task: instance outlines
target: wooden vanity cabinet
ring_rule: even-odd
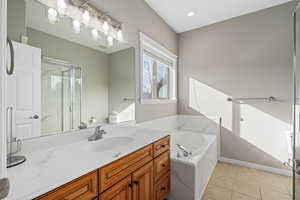
[[[48,193],[35,199],[38,200],[164,200],[168,195],[170,191],[170,138],[169,136],[142,148],[131,154],[121,158],[95,171],[83,176]]]

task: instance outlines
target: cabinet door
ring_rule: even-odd
[[[151,161],[151,162],[147,164],[135,172],[134,172],[132,176],[133,186],[133,200],[153,200],[153,161]]]
[[[127,177],[116,184],[103,193],[101,194],[100,199],[103,200],[131,200],[132,198],[131,181],[131,176],[129,176]]]
[[[35,199],[36,200],[91,200],[95,198],[98,194],[98,173],[99,172],[95,171],[91,173],[83,176],[54,190],[42,196]]]

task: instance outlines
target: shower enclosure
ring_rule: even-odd
[[[46,57],[43,57],[42,62],[42,120],[42,135],[55,134],[68,131],[70,130],[77,129],[80,124],[81,120],[81,105],[82,83],[82,72],[81,68],[68,63],[68,62],[63,61]]]

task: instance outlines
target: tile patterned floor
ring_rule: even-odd
[[[202,200],[292,200],[291,192],[292,189],[291,178],[254,169],[230,164],[221,162],[219,162],[216,167],[207,187]]]

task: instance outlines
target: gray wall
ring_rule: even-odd
[[[132,0],[128,1],[120,0],[98,1],[93,0],[92,3],[110,14],[115,18],[122,22],[123,22],[124,32],[124,39],[139,50],[139,31],[143,32],[161,44],[174,53],[177,54],[178,40],[177,34],[143,1],[145,0]],[[152,119],[177,114],[177,104],[168,104],[146,105],[140,105],[137,100],[136,111],[136,118],[138,122],[144,121]],[[139,52],[137,49],[136,53],[136,77],[139,78]],[[139,95],[138,80],[137,83],[137,87],[136,94]]]
[[[21,39],[21,35],[26,35],[26,17],[25,19],[26,14],[25,1],[23,0],[8,0],[7,7],[8,13],[7,11],[7,16],[8,20],[7,21],[7,25],[8,29],[7,30],[7,34],[9,38],[16,41],[20,41]]]
[[[202,83],[229,96],[238,97],[263,97],[274,96],[280,99],[280,103],[269,104],[263,103],[252,105],[257,109],[281,121],[290,123],[292,114],[292,27],[291,12],[295,6],[295,2],[292,2],[239,17],[226,21],[201,28],[181,34],[179,40],[179,70],[178,74],[179,86],[179,102],[178,109],[180,114],[199,114],[189,106],[189,78],[193,78]],[[248,143],[228,130],[223,129],[222,136],[222,156],[229,158],[258,163],[275,167],[281,167],[281,163],[253,145]],[[261,126],[258,122],[257,127]]]
[[[32,29],[28,28],[27,33],[29,45],[31,45],[42,49],[42,55],[53,58],[60,59],[71,62],[71,63],[82,67],[83,77],[82,109],[82,121],[87,122],[90,117],[93,116],[100,122],[105,122],[108,115],[108,55],[99,51],[94,50],[66,40],[52,36],[42,32]]]
[[[123,50],[108,55],[109,67],[109,112],[115,111],[119,112],[121,116],[120,115],[122,121],[128,121],[135,120],[135,101],[123,101],[124,98],[135,98],[135,48],[131,48]]]

